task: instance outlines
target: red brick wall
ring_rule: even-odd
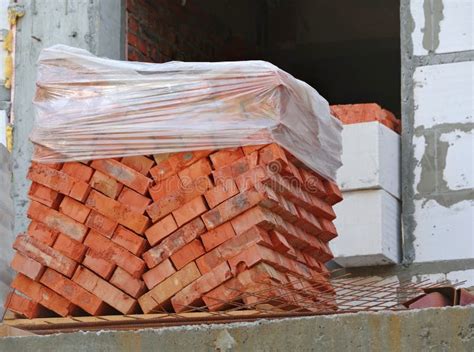
[[[230,30],[223,24],[203,10],[198,1],[187,0],[185,6],[181,6],[181,1],[175,0],[127,0],[127,27],[128,61],[164,62],[172,60],[193,61],[215,61],[244,59],[248,53],[242,40],[232,35]]]

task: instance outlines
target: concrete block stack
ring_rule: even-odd
[[[342,158],[343,166],[339,169],[337,177],[338,184],[344,195],[345,201],[334,208],[338,217],[335,224],[341,236],[332,243],[336,263],[346,267],[354,267],[380,265],[399,263],[401,256],[400,216],[400,135],[400,124],[393,114],[374,103],[366,104],[342,105],[331,106],[332,114],[340,119],[344,124],[342,135],[343,151]]]
[[[29,196],[31,201],[28,212],[31,222],[26,233],[18,235],[13,246],[16,251],[11,267],[18,273],[10,286],[16,291],[9,296],[7,303],[10,310],[29,318],[51,315],[67,316],[190,311],[194,309],[217,311],[242,303],[249,307],[263,303],[276,307],[307,307],[309,302],[317,302],[322,292],[332,292],[324,263],[333,258],[327,243],[337,236],[332,206],[342,199],[338,186],[306,168],[290,154],[276,144],[226,149],[186,152],[165,155],[137,156],[79,162],[39,164],[33,161],[27,177],[32,181]],[[288,289],[292,285],[305,288],[302,294]]]

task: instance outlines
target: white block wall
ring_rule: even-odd
[[[427,41],[433,41],[433,38],[438,38],[439,43],[436,48],[433,48],[435,53],[444,53],[474,50],[474,26],[473,22],[474,14],[474,2],[471,0],[447,0],[441,1],[411,0],[411,12],[415,25],[412,35],[413,47],[413,53],[416,55],[428,55],[430,47],[423,43],[423,37],[426,36],[432,37]],[[441,3],[441,7],[435,3]],[[437,24],[439,20],[439,28]]]
[[[472,196],[474,189],[474,130],[472,125],[474,121],[474,62],[462,62],[456,63],[418,67],[414,74],[414,103],[417,108],[414,113],[414,134],[413,141],[416,162],[415,173],[415,207],[414,220],[416,224],[414,234],[415,262],[428,262],[444,260],[474,259],[474,203]],[[446,156],[441,152],[447,148]]]
[[[474,76],[474,62],[469,61],[467,62],[451,63],[438,65],[424,66],[419,67],[415,70],[413,78],[414,84],[414,103],[416,108],[414,114],[414,125],[415,129],[422,127],[426,129],[442,124],[449,123],[464,123],[473,122],[474,102],[473,98],[474,88],[473,78]]]

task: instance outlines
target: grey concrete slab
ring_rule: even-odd
[[[75,352],[86,351],[213,351],[376,351],[474,351],[474,307],[468,308],[451,308],[416,310],[400,312],[365,313],[347,314],[286,319],[270,321],[265,320],[249,323],[237,323],[221,325],[200,325],[129,331],[117,331],[83,332],[42,336],[11,337],[0,339],[0,350],[7,351],[41,352],[54,350]]]

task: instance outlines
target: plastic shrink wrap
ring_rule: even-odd
[[[316,90],[270,63],[262,61],[220,62],[171,62],[159,64],[119,61],[96,57],[85,50],[59,45],[43,50],[40,56],[35,100],[36,112],[35,124],[30,138],[38,147],[33,160],[41,162],[58,162],[180,152],[272,143],[278,143],[306,165],[328,179],[335,180],[337,170],[341,164],[341,123],[331,116],[328,103]]]

